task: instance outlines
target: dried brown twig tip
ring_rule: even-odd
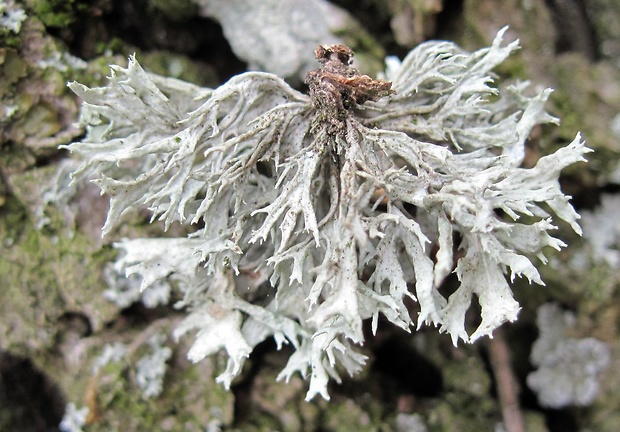
[[[315,57],[320,63],[324,63],[336,60],[347,66],[351,65],[354,53],[349,47],[342,45],[319,45],[315,51]]]
[[[351,49],[343,45],[319,45],[315,51],[316,58],[322,65],[317,69],[309,72],[306,76],[306,82],[309,86],[314,106],[321,110],[332,112],[336,118],[342,118],[347,110],[368,101],[376,101],[395,92],[391,88],[391,82],[371,78],[370,76],[361,74],[357,69],[350,67],[354,53]]]

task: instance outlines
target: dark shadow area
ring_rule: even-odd
[[[397,335],[391,337],[382,343],[374,350],[375,357],[371,374],[378,373],[384,377],[384,387],[390,387],[396,390],[389,393],[394,396],[401,394],[408,394],[423,397],[436,397],[440,395],[443,389],[443,380],[440,370],[413,347],[409,341],[403,340],[403,338],[411,339],[411,334],[405,334],[401,337]]]
[[[371,0],[330,0],[330,2],[344,9],[360,23],[365,30],[377,37],[378,42],[387,49],[394,41],[390,27],[390,18],[386,7],[378,7],[378,2]]]
[[[144,51],[163,50],[185,55],[193,60],[205,62],[213,67],[222,82],[247,70],[246,64],[236,57],[224,36],[221,26],[211,19],[199,17],[197,7],[177,15],[151,7],[147,0],[93,0],[89,6],[77,13],[77,19],[65,28],[48,28],[49,33],[65,41],[73,55],[88,60],[92,59],[109,50],[126,54],[123,50],[128,44]]]
[[[234,410],[235,414],[234,424],[239,425],[246,424],[252,420],[252,415],[256,409],[253,405],[252,396],[252,388],[256,377],[260,372],[265,363],[263,358],[270,353],[277,351],[276,345],[272,337],[257,345],[252,352],[244,370],[231,386],[231,390],[235,396]],[[285,347],[282,351],[287,351],[291,348]]]
[[[555,49],[558,54],[566,52],[576,52],[580,53],[590,60],[593,61],[600,59],[596,34],[587,16],[584,0],[544,0],[550,10],[557,34],[557,38],[555,42]]]
[[[448,3],[444,2],[444,6],[441,12],[436,17],[437,21],[436,25],[437,33],[434,38],[437,39],[444,39],[449,40],[454,39],[457,35],[461,33],[464,27],[464,18],[463,14],[464,8],[464,0],[453,0]]]
[[[576,431],[581,430],[578,426],[575,418],[569,409],[557,410],[553,410],[549,409],[544,411],[546,421],[546,425],[549,432],[572,432]]]
[[[138,328],[145,327],[157,320],[162,318],[169,317],[179,312],[177,312],[167,305],[161,305],[151,308],[145,306],[141,301],[137,301],[122,310],[116,319],[105,324],[107,329],[113,329],[118,332],[121,332],[125,329]],[[173,298],[170,303],[174,302]]]
[[[34,432],[49,432],[58,431],[58,426],[64,413],[66,402],[59,389],[43,372],[37,369],[30,360],[4,352],[0,352],[0,430],[5,431]]]

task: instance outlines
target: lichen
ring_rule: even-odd
[[[351,51],[342,46],[321,46],[316,52],[322,66],[306,75],[311,95],[300,94],[272,74],[253,72],[236,76],[218,89],[207,89],[146,73],[132,57],[127,68],[114,67],[109,87],[91,88],[75,83],[69,85],[85,102],[81,118],[89,136],[67,148],[84,157],[74,176],[92,180],[112,199],[103,234],[110,234],[128,212],[146,205],[167,229],[174,223],[194,223],[202,226],[187,237],[124,240],[116,246],[124,252],[116,264],[117,270],[142,276],[142,290],[169,276],[177,282],[189,314],[175,330],[175,338],[196,331],[196,339],[187,356],[195,362],[224,349],[231,359],[218,381],[229,387],[255,346],[271,335],[279,347],[289,343],[295,350],[278,379],[289,380],[294,374],[311,375],[307,399],[319,394],[328,399],[327,382],[340,379],[339,364],[351,375],[361,370],[367,357],[353,349],[365,341],[361,323],[368,318],[375,333],[380,315],[408,332],[414,323],[407,304],[412,300],[419,304],[416,328],[429,323],[450,334],[454,344],[492,335],[494,328],[516,319],[519,309],[504,274],[543,284],[530,256],[545,262],[544,247],[559,249],[565,244],[548,233],[555,229],[549,210],[579,234],[578,216],[559,186],[560,170],[577,162],[589,151],[579,135],[568,145],[524,168],[525,142],[535,125],[558,122],[543,109],[551,90],[527,97],[527,83],[491,88],[491,71],[517,49],[517,43],[502,44],[503,29],[490,47],[469,53],[448,42],[429,42],[414,49],[392,73],[393,84],[361,74],[350,65]],[[477,297],[481,321],[475,329],[466,328],[466,314]],[[446,299],[440,288],[454,271],[458,288]],[[246,275],[255,275],[248,288]],[[261,294],[261,284],[272,294]]]
[[[544,304],[538,309],[537,324],[540,332],[539,337],[532,347],[531,359],[532,363],[537,369],[527,376],[527,384],[537,395],[541,406],[557,409],[571,405],[582,406],[590,405],[597,395],[599,386],[598,375],[608,367],[610,360],[610,349],[605,343],[594,338],[576,338],[570,336],[570,331],[575,325],[575,316],[569,312],[562,311],[557,304]]]

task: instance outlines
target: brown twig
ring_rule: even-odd
[[[491,366],[497,382],[497,389],[503,417],[503,421],[507,432],[525,432],[525,429],[518,399],[519,387],[514,375],[511,367],[509,350],[501,328],[495,330],[493,336],[495,337],[488,342],[488,349]]]

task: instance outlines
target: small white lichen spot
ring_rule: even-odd
[[[62,419],[58,429],[62,432],[83,432],[83,426],[85,426],[89,411],[89,407],[83,407],[78,409],[74,403],[71,402],[66,405],[65,412]]]
[[[343,45],[320,45],[314,54],[321,66],[305,75],[310,95],[299,93],[274,74],[255,72],[239,74],[217,89],[207,89],[145,72],[133,56],[127,68],[113,66],[108,86],[94,89],[74,82],[69,85],[84,101],[80,122],[87,130],[86,138],[67,147],[82,161],[74,174],[75,181],[93,180],[112,201],[103,233],[111,235],[127,213],[145,207],[167,228],[175,223],[200,225],[190,236],[178,238],[126,239],[115,245],[123,252],[114,267],[120,273],[142,276],[141,292],[172,278],[183,299],[176,306],[190,311],[174,333],[177,338],[194,331],[196,340],[188,355],[194,362],[221,351],[229,353],[229,363],[217,380],[229,387],[255,346],[267,338],[292,346],[293,352],[279,379],[288,380],[295,372],[309,378],[308,400],[318,395],[328,399],[327,383],[340,380],[340,370],[353,375],[362,369],[367,358],[355,349],[365,342],[361,324],[368,319],[376,332],[380,315],[407,332],[428,323],[449,334],[455,345],[488,336],[504,322],[516,320],[520,307],[513,297],[510,282],[517,276],[543,284],[532,258],[545,262],[544,248],[561,248],[565,243],[550,235],[560,218],[579,234],[578,216],[557,181],[563,168],[583,160],[588,149],[578,134],[573,142],[527,168],[522,166],[527,138],[535,125],[558,122],[543,109],[551,90],[536,92],[523,83],[496,84],[492,70],[518,48],[518,42],[503,43],[504,28],[489,47],[470,53],[449,42],[423,42],[400,62],[390,59],[385,81],[368,76],[351,67],[353,52]],[[480,323],[476,329],[466,326],[465,317],[475,300],[479,303]],[[447,298],[440,288],[449,277],[457,287]],[[417,301],[417,314],[409,312]]]
[[[527,384],[537,395],[541,406],[558,409],[571,405],[583,406],[590,405],[598,394],[599,384],[599,374],[609,366],[611,359],[611,349],[607,344],[594,338],[576,338],[568,336],[575,323],[576,318],[572,313],[562,311],[557,304],[544,304],[538,309],[537,322],[540,334],[532,348],[531,359],[532,363],[537,369],[527,376]]]
[[[0,27],[4,27],[13,33],[18,34],[21,30],[22,23],[27,19],[27,15],[23,9],[19,7],[17,3],[13,0],[5,0],[0,3]]]
[[[145,355],[138,360],[136,366],[136,382],[142,393],[145,399],[156,397],[162,392],[164,378],[166,370],[166,363],[172,355],[172,349],[164,345],[166,339],[165,335],[158,333],[153,336],[149,339],[148,344],[151,348],[151,352]]]

